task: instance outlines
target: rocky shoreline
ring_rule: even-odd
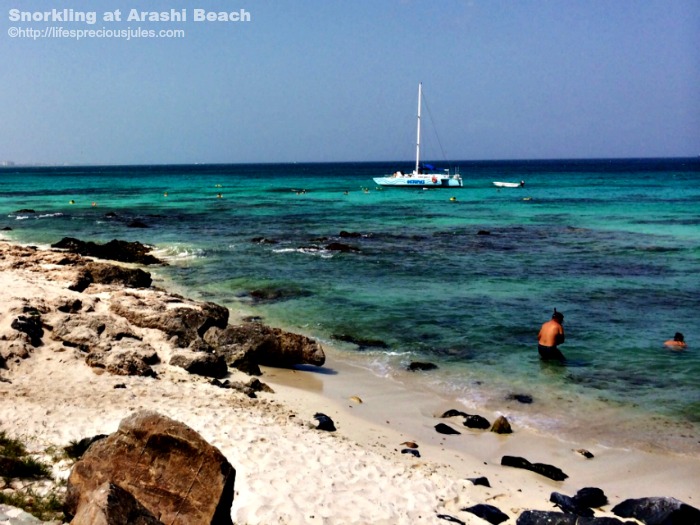
[[[587,486],[569,494],[551,489],[547,511],[536,504],[526,508],[511,494],[485,498],[468,488],[490,483],[486,476],[451,480],[448,470],[437,472],[431,463],[409,464],[409,457],[421,458],[415,447],[403,443],[399,457],[379,455],[364,459],[372,451],[339,438],[333,420],[321,410],[305,421],[302,415],[265,398],[274,390],[257,378],[265,367],[292,369],[297,365],[320,367],[326,363],[326,352],[316,340],[268,326],[255,319],[230,319],[230,311],[219,305],[189,299],[152,286],[151,276],[141,268],[92,260],[89,255],[133,262],[133,253],[149,256],[142,246],[113,241],[109,254],[99,245],[88,252],[82,242],[65,239],[52,251],[0,242],[0,266],[7,291],[0,318],[0,386],[3,396],[2,431],[37,435],[56,446],[66,446],[65,438],[95,440],[81,460],[59,464],[59,478],[66,480],[65,516],[76,525],[90,523],[233,523],[270,523],[269,505],[279,523],[367,523],[451,523],[584,524],[636,523],[630,517],[645,523],[700,523],[700,510],[671,497],[622,499],[611,505],[602,490]],[[274,479],[279,494],[265,494],[264,473],[250,472],[262,462],[237,456],[246,473],[240,485],[237,461],[222,452],[238,447],[246,451],[275,438],[282,451],[266,449],[281,472]],[[337,503],[317,511],[300,508],[294,497],[301,479],[295,479],[299,459],[289,453],[309,455],[301,464],[318,461],[325,472],[305,476],[316,483],[317,498],[301,499],[312,508],[314,499]],[[568,478],[569,469],[527,460],[515,454],[502,454],[501,466],[520,468],[559,484]],[[355,496],[345,503],[333,494],[346,483],[353,465],[363,472],[351,486],[369,499],[364,508],[357,509]],[[234,431],[215,415],[222,410],[237,417],[235,424],[246,428],[242,439],[228,441]],[[378,507],[373,494],[380,500],[390,495],[404,502],[406,509]],[[83,418],[87,410],[95,419],[72,428],[68,419]],[[0,508],[0,523],[27,523],[14,518]],[[449,425],[438,423],[433,434],[453,434]],[[328,464],[329,446],[337,448],[333,457],[340,465]],[[442,417],[470,416],[456,410]],[[239,498],[249,502],[236,510],[234,502]],[[506,506],[488,503],[498,499]],[[192,476],[193,462],[199,465]],[[143,451],[134,458],[129,453]]]
[[[260,376],[259,365],[276,366],[292,366],[298,364],[322,365],[326,359],[323,350],[317,342],[303,336],[268,327],[256,321],[246,321],[234,326],[228,324],[229,310],[211,302],[198,302],[158,289],[151,289],[151,275],[141,269],[91,261],[81,256],[61,251],[43,251],[28,247],[12,246],[5,256],[20,262],[12,263],[12,268],[36,271],[50,265],[53,277],[71,282],[66,289],[73,292],[51,303],[41,298],[17,304],[10,312],[17,314],[9,330],[0,335],[8,344],[0,359],[12,362],[30,356],[31,349],[43,345],[44,334],[66,347],[79,349],[89,366],[103,368],[115,375],[154,375],[151,365],[161,359],[152,347],[144,342],[132,327],[158,330],[175,350],[169,362],[201,376],[221,378],[227,375],[229,366]],[[100,308],[99,294],[107,289],[110,293],[110,308]],[[122,245],[121,252],[131,253],[130,242]],[[83,294],[89,286],[91,293]],[[67,246],[64,241],[57,246]]]

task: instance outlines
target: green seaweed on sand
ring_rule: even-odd
[[[0,492],[0,504],[8,505],[19,508],[44,521],[64,518],[63,509],[64,497],[59,488],[61,483],[55,483],[51,476],[51,467],[45,463],[32,457],[24,444],[18,439],[9,437],[4,431],[0,431],[0,476],[4,482],[5,488],[9,488],[12,482],[19,480],[30,482],[21,484],[21,488],[14,490],[4,490]],[[40,481],[44,481],[54,485],[48,490],[37,490],[33,484]]]

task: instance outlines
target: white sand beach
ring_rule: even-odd
[[[700,506],[700,454],[692,456],[607,448],[588,442],[570,442],[517,428],[509,435],[465,428],[459,419],[438,418],[447,409],[466,410],[453,402],[372,374],[327,346],[324,368],[302,367],[297,370],[264,368],[261,380],[272,387],[275,393],[259,393],[257,399],[211,385],[209,380],[168,364],[172,347],[160,331],[132,326],[132,330],[157,351],[162,363],[154,365],[158,378],[113,375],[88,366],[78,350],[63,346],[48,333],[27,358],[12,361],[0,374],[0,430],[24,440],[32,451],[65,446],[74,440],[115,431],[123,418],[140,409],[154,410],[190,426],[221,451],[236,470],[232,522],[239,524],[386,524],[447,523],[439,514],[450,515],[466,523],[482,524],[487,522],[461,509],[480,503],[496,506],[510,517],[506,524],[515,524],[518,515],[526,509],[555,510],[549,499],[553,490],[571,496],[584,487],[600,487],[608,497],[609,505],[596,510],[596,516],[613,516],[609,509],[626,498],[670,496],[696,507]],[[78,297],[97,312],[107,313],[114,286],[89,286],[82,294],[66,289],[73,277],[70,266],[60,266],[50,255],[39,264],[24,264],[8,243],[0,242],[0,335],[12,332],[10,325],[22,305],[50,305],[63,298]],[[529,471],[500,466],[503,455],[522,456],[528,460],[557,466],[570,477],[559,483]],[[314,414],[320,412],[333,418],[337,432],[315,430]],[[441,421],[459,430],[460,435],[442,435],[433,428]],[[401,453],[405,442],[416,442],[421,457]],[[70,463],[57,463],[54,474],[63,479],[69,475]],[[492,487],[474,485],[468,478],[487,477]],[[231,370],[231,379],[249,379],[244,374]],[[587,460],[578,450],[587,448],[595,457]],[[501,414],[481,414],[491,421]],[[232,311],[230,323],[235,323],[238,313]]]

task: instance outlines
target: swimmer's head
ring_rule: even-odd
[[[560,323],[562,323],[564,319],[564,315],[562,313],[558,312],[556,308],[555,307],[552,315],[552,319]]]
[[[680,342],[684,342],[684,336],[682,333],[678,332],[676,332],[674,336],[674,341]]]

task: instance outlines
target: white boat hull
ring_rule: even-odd
[[[517,188],[518,187],[524,186],[524,182],[521,181],[520,183],[510,182],[493,182],[493,184],[497,187]]]
[[[419,187],[428,188],[463,187],[463,182],[460,176],[455,176],[448,177],[442,176],[422,176],[409,175],[405,176],[395,176],[377,177],[373,179],[376,184],[381,186],[400,187]]]

